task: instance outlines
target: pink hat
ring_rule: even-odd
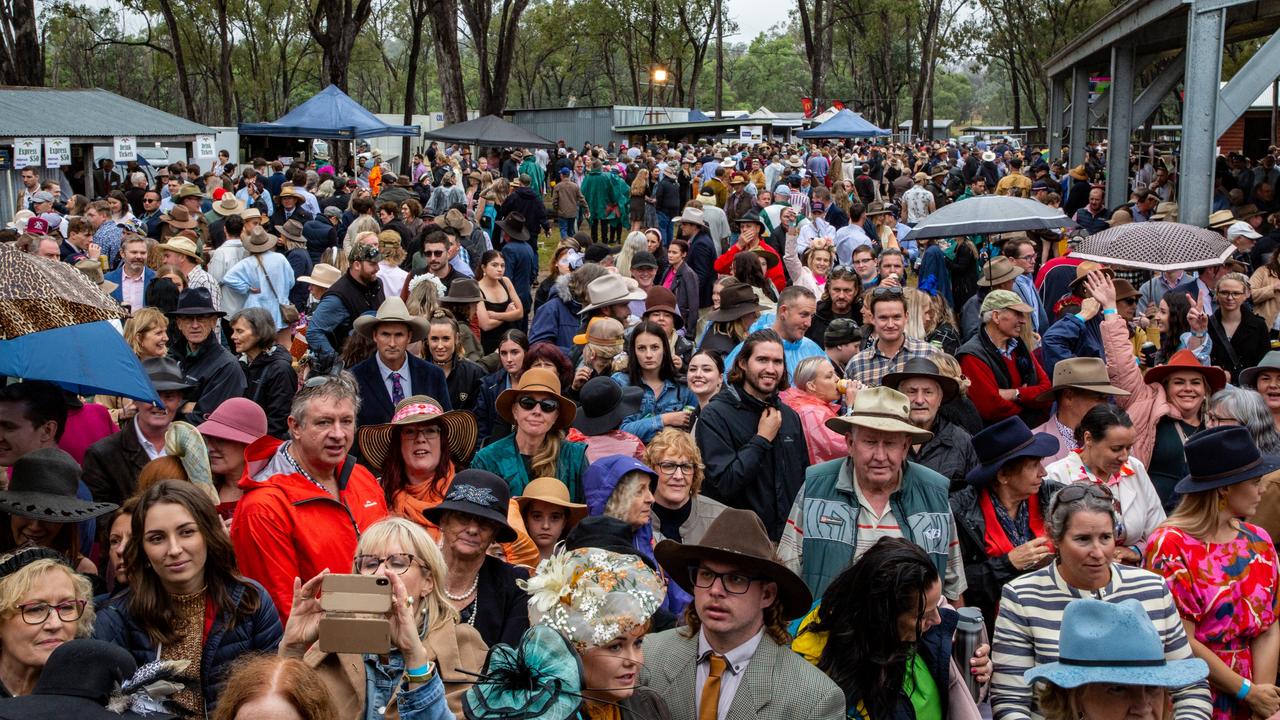
[[[202,435],[245,444],[253,443],[267,434],[267,418],[262,408],[254,401],[244,398],[229,398],[222,403],[196,428]]]

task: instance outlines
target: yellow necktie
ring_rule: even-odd
[[[704,684],[698,710],[698,720],[718,720],[718,708],[720,695],[721,677],[727,666],[726,660],[723,656],[712,653],[709,657],[710,671]]]

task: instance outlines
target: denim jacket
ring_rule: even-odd
[[[401,683],[405,669],[402,654],[397,650],[391,650],[387,663],[383,664],[377,655],[365,655],[366,696],[365,711],[362,720],[383,720],[389,704],[394,698],[400,720],[452,720],[453,716],[445,699],[443,684],[437,671],[429,682],[416,688],[409,689],[407,680]]]
[[[643,391],[640,411],[623,419],[620,429],[635,435],[647,444],[664,427],[661,415],[668,412],[680,411],[687,407],[698,408],[699,403],[695,395],[685,385],[676,383],[671,380],[664,380],[662,391],[656,398],[653,389],[645,382],[638,385]],[[631,385],[628,374],[624,372],[616,372],[611,376],[621,387],[625,388]]]

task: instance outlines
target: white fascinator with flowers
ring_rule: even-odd
[[[534,577],[518,583],[527,592],[531,624],[547,625],[561,633],[580,650],[605,645],[620,635],[648,622],[665,598],[666,590],[659,576],[638,557],[595,548],[581,548],[554,555],[541,562]]]

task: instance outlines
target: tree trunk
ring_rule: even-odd
[[[411,125],[413,116],[417,103],[416,96],[417,86],[416,81],[420,55],[422,48],[422,36],[429,8],[429,0],[410,0],[409,7],[411,30],[410,46],[405,85],[404,116],[404,125]],[[409,174],[412,168],[410,154],[413,137],[405,136],[402,141],[401,164],[401,174]]]
[[[1015,132],[1020,132],[1021,124],[1021,92],[1011,47],[1006,50],[1007,56],[1007,64],[1011,88],[1011,97],[1013,104],[1013,113],[1012,124]]]
[[[515,42],[520,18],[528,4],[529,0],[503,0],[496,30],[496,49],[491,52],[490,45],[493,16],[490,0],[464,0],[461,4],[462,14],[470,30],[479,66],[480,84],[480,110],[482,114],[501,114],[505,106],[514,56]]]
[[[186,67],[186,58],[181,41],[180,30],[173,9],[171,0],[159,0],[158,4],[168,32],[173,50],[173,57],[185,114],[190,119],[196,119],[194,97]]]
[[[222,99],[220,118],[223,126],[231,126],[234,100],[234,83],[232,69],[232,48],[230,40],[230,32],[228,20],[228,5],[227,0],[216,0],[215,5],[218,27],[219,57],[219,80]]]
[[[723,114],[723,43],[723,0],[716,0],[715,5],[716,40],[716,64],[715,87],[715,118],[720,119]]]
[[[348,0],[317,0],[308,24],[312,36],[322,49],[322,78],[345,92],[348,86],[350,60],[356,37],[371,15],[373,0],[356,0],[355,4]]]
[[[0,84],[10,85],[41,86],[45,84],[44,63],[40,38],[37,28],[35,0],[10,0],[0,4]]]
[[[438,83],[441,93],[442,110],[446,124],[455,124],[467,120],[466,99],[464,90],[458,43],[458,27],[457,23],[458,9],[457,0],[435,0],[431,5],[432,44],[437,64]]]

